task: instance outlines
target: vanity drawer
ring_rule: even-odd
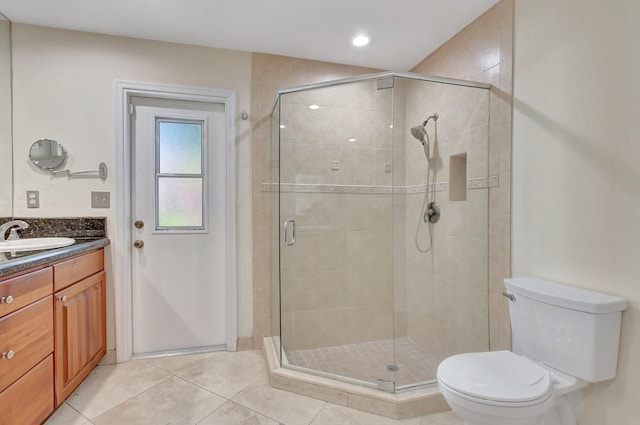
[[[54,344],[53,331],[53,297],[49,296],[44,299],[0,319],[0,378],[0,391],[4,389],[53,351]]]
[[[104,259],[103,250],[101,249],[96,251],[76,257],[72,259],[62,262],[53,266],[54,272],[54,293],[74,283],[103,270],[104,268]]]
[[[39,425],[50,415],[54,408],[53,381],[53,356],[50,355],[27,373],[20,379],[0,394],[0,425]]]
[[[53,284],[53,271],[51,266],[41,270],[29,273],[0,282],[0,317],[13,312],[46,296],[52,294]]]

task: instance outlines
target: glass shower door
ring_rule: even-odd
[[[392,198],[391,181],[393,157],[391,87],[379,91],[376,80],[370,80],[285,94],[280,97],[279,215],[280,289],[282,363],[285,367],[302,368],[319,374],[374,387],[378,387],[378,380],[394,382],[392,239]]]

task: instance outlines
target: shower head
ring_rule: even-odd
[[[422,143],[423,148],[425,155],[428,161],[430,155],[430,151],[428,135],[425,128],[424,123],[423,125],[414,126],[410,130],[412,136],[416,139]]]
[[[438,117],[438,113],[434,113],[434,114],[428,117],[422,124],[415,126],[410,129],[410,133],[414,138],[422,143],[426,157],[429,159],[429,139],[428,134],[426,130],[426,125],[430,119],[437,121]]]
[[[410,130],[412,136],[419,141],[424,144],[427,135],[426,132],[424,125],[419,125],[412,127]]]
[[[412,127],[410,131],[413,137],[424,144],[426,139],[428,143],[428,135],[426,131],[426,125],[428,121],[432,119],[437,122],[439,114],[435,113],[428,117],[422,124]]]

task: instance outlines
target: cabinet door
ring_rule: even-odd
[[[56,407],[61,404],[99,362],[106,352],[105,279],[105,272],[99,272],[55,294],[55,383]]]
[[[0,425],[39,425],[52,413],[54,407],[53,384],[53,356],[49,355],[46,359],[42,361],[4,391],[0,393]]]

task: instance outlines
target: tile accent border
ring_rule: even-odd
[[[413,194],[424,193],[426,185],[400,186],[347,185],[311,184],[281,183],[283,184],[271,183],[261,183],[261,192],[278,192],[279,188],[282,193],[325,193],[348,194]],[[467,180],[467,189],[471,190],[478,189],[484,189],[492,187],[499,187],[499,176],[489,176],[487,177],[472,178]],[[430,192],[439,192],[448,191],[449,187],[449,182],[440,182],[430,184]]]
[[[263,343],[263,351],[270,385],[275,388],[304,395],[343,406],[352,408],[394,419],[402,419],[426,415],[443,411],[450,410],[444,398],[436,386],[405,391],[395,394],[387,393],[377,390],[334,380],[289,369],[282,368],[278,359],[275,346],[271,337],[265,337]]]

